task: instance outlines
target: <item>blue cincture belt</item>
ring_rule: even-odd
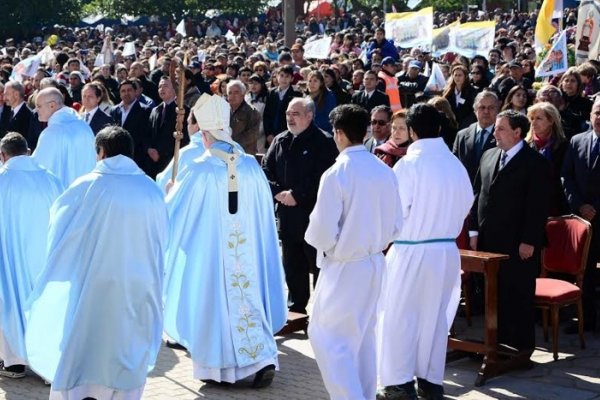
[[[423,244],[434,243],[451,242],[455,242],[456,239],[452,238],[437,238],[435,239],[431,239],[416,241],[412,241],[396,240],[393,242],[394,244],[407,245],[414,245]]]

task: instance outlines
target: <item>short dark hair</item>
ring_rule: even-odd
[[[338,129],[342,130],[350,142],[354,144],[358,144],[362,143],[366,134],[370,121],[370,117],[368,111],[359,105],[353,104],[346,104],[335,107],[329,114],[329,118],[334,129]]]
[[[111,157],[121,155],[123,155],[133,159],[134,153],[134,145],[132,137],[128,131],[116,125],[109,125],[98,132],[98,133],[95,139],[96,151],[98,153],[100,152],[100,148],[104,149],[105,157]]]
[[[440,114],[434,106],[424,103],[413,104],[408,111],[406,119],[407,126],[414,132],[419,139],[430,138],[435,138],[439,136],[441,120]]]
[[[28,148],[28,144],[24,136],[19,133],[15,132],[8,132],[0,141],[0,151],[6,154],[7,156],[12,157],[23,155],[27,155],[29,150]]]
[[[387,120],[390,121],[393,113],[390,107],[386,105],[381,105],[377,106],[372,109],[370,114],[373,115],[376,113],[381,112],[385,113],[387,116]]]
[[[138,89],[138,85],[137,84],[134,80],[126,79],[119,84],[119,90],[125,85],[130,85],[132,86],[134,90],[136,90]]]
[[[500,112],[497,116],[497,119],[502,118],[506,118],[508,122],[511,129],[516,129],[520,127],[521,131],[520,135],[523,140],[529,131],[530,127],[530,123],[528,117],[524,115],[517,111],[511,109]]]
[[[279,68],[278,73],[284,73],[290,76],[292,76],[294,75],[294,71],[292,66],[287,65]]]

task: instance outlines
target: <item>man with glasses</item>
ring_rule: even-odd
[[[487,150],[496,146],[495,138],[493,134],[496,117],[499,111],[499,101],[497,96],[494,92],[484,90],[475,97],[474,104],[474,109],[477,121],[466,128],[459,131],[455,140],[453,148],[453,152],[458,159],[463,163],[469,175],[471,182],[473,182],[477,171],[482,154]]]
[[[371,124],[371,137],[367,139],[364,143],[365,146],[369,152],[374,153],[376,147],[386,142],[390,136],[391,132],[391,122],[392,111],[390,107],[383,105],[374,108],[371,113],[370,126]]]
[[[277,213],[280,222],[279,233],[282,245],[283,261],[287,284],[289,291],[290,311],[305,314],[310,295],[309,272],[313,272],[313,283],[316,284],[318,273],[316,266],[316,250],[304,241],[304,237],[309,221],[309,216],[315,205],[319,183],[322,174],[333,164],[338,153],[334,140],[329,134],[317,128],[313,121],[315,113],[315,105],[311,98],[294,98],[290,102],[286,112],[287,129],[275,137],[263,160],[262,166],[271,187],[272,192],[276,201]]]
[[[42,166],[59,178],[64,187],[68,187],[75,179],[91,171],[96,163],[96,157],[93,132],[89,125],[77,116],[76,112],[72,109],[64,106],[64,98],[58,89],[52,87],[41,90],[36,98],[36,107],[40,122],[47,122],[48,126],[40,134],[37,147],[32,156]]]
[[[378,106],[383,105],[390,107],[390,101],[388,95],[381,91],[377,90],[378,79],[376,73],[372,71],[366,71],[363,80],[364,90],[362,90],[355,92],[350,103],[359,105],[365,108],[370,114],[374,108]]]

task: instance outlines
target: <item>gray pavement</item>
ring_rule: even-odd
[[[473,386],[479,365],[476,361],[466,358],[448,363],[446,370],[445,390],[449,399],[482,400],[488,399],[577,400],[600,399],[600,332],[586,334],[587,348],[581,351],[577,336],[560,335],[559,360],[554,363],[550,349],[550,343],[544,343],[538,326],[538,348],[533,356],[536,366],[531,370],[514,372],[492,379],[482,389]],[[176,399],[187,400],[222,399],[243,400],[258,399],[315,400],[328,398],[308,341],[303,333],[277,338],[280,354],[280,369],[271,387],[258,390],[249,388],[249,381],[239,383],[232,387],[226,388],[208,386],[192,379],[192,363],[186,352],[162,347],[156,368],[149,377],[143,399]],[[26,378],[19,380],[0,378],[0,399],[23,400],[48,398],[49,389],[35,374],[29,373]],[[460,318],[456,324],[459,336],[467,331],[464,323]],[[481,322],[476,320],[473,329],[477,330]]]

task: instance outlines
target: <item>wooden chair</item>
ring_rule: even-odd
[[[548,342],[548,312],[551,312],[552,334],[552,347],[554,360],[558,359],[559,308],[573,304],[577,305],[578,328],[581,348],[585,348],[583,333],[582,282],[590,245],[592,230],[589,222],[575,215],[568,216],[554,217],[549,218],[546,225],[547,246],[543,249],[541,259],[542,269],[540,277],[536,281],[535,303],[537,307],[542,309],[544,337]],[[570,283],[563,280],[548,278],[548,273],[568,274],[574,277],[575,284]]]

